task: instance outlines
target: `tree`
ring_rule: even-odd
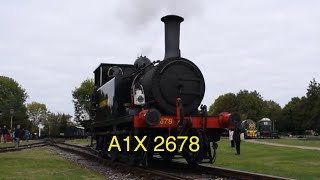
[[[29,119],[35,127],[36,126],[40,123],[38,122],[44,121],[47,117],[47,109],[45,104],[42,104],[37,102],[33,102],[29,104],[27,104],[28,115]]]
[[[64,133],[65,130],[68,125],[68,124],[72,123],[70,120],[72,116],[68,114],[60,113],[56,113],[48,112],[48,116],[47,118],[44,122],[44,135],[50,136],[51,137],[55,137],[60,135],[60,133]]]
[[[305,112],[300,110],[303,106],[303,102],[305,98],[304,99],[297,97],[293,97],[284,107],[282,113],[282,117],[280,121],[279,122],[279,130],[284,131],[291,131],[289,132],[295,131],[299,131],[297,130],[301,127],[300,125],[299,127],[301,118],[306,117],[306,114],[301,114]]]
[[[239,102],[238,112],[241,114],[242,119],[250,119],[257,120],[262,118],[263,116],[263,105],[264,107],[262,96],[256,91],[249,92],[248,90],[240,90],[239,94],[238,92],[237,94],[237,98]]]
[[[317,83],[315,79],[314,77],[312,81],[311,80],[307,90],[306,97],[309,98],[315,98],[315,101],[319,99],[317,98],[320,98],[320,83]]]
[[[224,111],[227,112],[234,112],[238,111],[239,103],[237,99],[237,96],[233,93],[228,93],[223,95],[222,95],[218,97],[210,107],[209,110],[208,114],[211,115],[217,115],[222,112]]]
[[[241,119],[250,119],[257,120],[266,117],[270,118],[272,121],[276,121],[276,128],[280,131],[287,131],[295,133],[304,133],[304,131],[309,129],[314,130],[320,132],[320,84],[313,78],[310,82],[307,89],[306,95],[302,97],[294,97],[281,109],[280,105],[274,101],[270,100],[263,100],[262,96],[256,91],[242,90],[235,95],[231,93],[219,96],[211,106],[209,111],[210,115],[217,115],[220,111],[239,112],[241,115]]]
[[[92,79],[87,79],[81,83],[80,87],[76,87],[74,91],[72,91],[73,103],[74,103],[75,111],[75,118],[77,121],[88,120],[84,118],[90,113],[91,105],[91,98],[93,93],[94,87],[94,83]]]
[[[277,121],[281,119],[281,115],[282,109],[280,105],[274,101],[270,100],[266,100],[262,103],[264,103],[264,107],[263,116],[271,119],[274,123],[277,123]],[[276,124],[276,128],[277,128],[277,124]]]
[[[306,96],[300,97],[302,98],[296,97],[292,98],[285,106],[283,109],[281,121],[279,125],[283,130],[292,132],[293,131],[297,133],[302,133],[306,130],[320,130],[320,85],[314,78],[309,84],[307,90]]]
[[[275,118],[281,115],[274,116],[273,112],[281,113],[281,107],[275,102],[270,100],[268,101],[264,101],[261,95],[256,91],[240,90],[237,94],[229,93],[219,96],[209,108],[209,115],[217,115],[221,112],[225,111],[230,112],[239,112],[241,115],[241,119],[251,119],[256,120],[260,119],[264,117]]]
[[[1,124],[5,124],[8,128],[10,124],[11,113],[10,115],[10,110],[12,109],[14,110],[13,119],[13,127],[14,127],[18,124],[19,124],[23,127],[25,127],[29,126],[27,119],[26,109],[25,102],[28,97],[28,96],[25,90],[13,79],[9,77],[1,76],[0,77],[0,111],[2,111],[1,120]]]
[[[308,117],[305,122],[308,129],[317,130],[319,131],[320,129],[320,83],[316,83],[318,82],[313,77],[312,82],[311,80],[307,89],[305,104],[304,109],[306,110]]]

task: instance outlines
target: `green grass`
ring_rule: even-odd
[[[230,147],[230,141],[226,139],[222,139],[222,140],[218,142],[219,146],[217,153],[217,161],[212,165],[223,167],[247,171],[280,176],[298,179],[320,179],[320,151],[312,150],[305,150],[293,148],[271,146],[269,145],[256,144],[248,142],[241,141],[241,155],[236,157],[235,153],[235,149]]]
[[[272,143],[276,143],[290,145],[303,146],[316,147],[320,147],[320,140],[313,140],[297,139],[283,138],[281,139],[257,139],[257,141],[268,142]]]
[[[13,142],[11,141],[9,141],[5,143],[3,143],[3,140],[0,144],[0,148],[3,147],[14,147],[15,146]],[[23,145],[35,143],[40,142],[36,140],[29,140],[28,142],[26,141],[19,142],[21,143],[18,145]]]
[[[67,161],[58,155],[56,155],[52,152],[51,152],[46,148],[36,148],[16,152],[2,153],[0,155],[0,161],[1,159],[0,168],[0,179],[33,179],[31,180],[43,179],[47,180],[54,179],[105,179],[100,173],[94,172],[88,170],[80,166]]]
[[[65,143],[73,144],[78,145],[89,145],[91,143],[91,139],[86,138],[84,139],[74,139],[66,140]]]

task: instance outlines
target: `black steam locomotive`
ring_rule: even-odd
[[[166,160],[172,160],[176,154],[180,154],[192,165],[196,165],[205,159],[212,163],[215,158],[216,142],[220,140],[221,132],[223,128],[228,128],[240,120],[238,114],[222,113],[218,116],[207,116],[207,107],[204,105],[200,105],[205,93],[205,83],[203,75],[197,66],[191,61],[181,57],[179,47],[180,23],[184,20],[181,16],[169,15],[161,19],[165,25],[165,58],[161,61],[150,61],[146,56],[139,56],[133,64],[108,64],[102,63],[94,72],[94,77],[95,89],[92,103],[93,107],[92,113],[94,118],[92,123],[93,135],[97,143],[96,148],[100,151],[102,156],[109,158],[113,161],[124,158],[129,162],[133,164],[137,163],[147,165],[156,154]]]

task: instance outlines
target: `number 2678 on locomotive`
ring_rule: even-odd
[[[191,152],[195,152],[199,151],[200,147],[199,142],[199,138],[196,136],[189,137],[187,136],[180,136],[174,137],[176,136],[170,136],[166,138],[166,140],[161,136],[155,136],[154,140],[155,145],[153,151],[156,152],[164,152],[165,150],[169,152],[173,152],[177,150],[177,147],[176,140],[181,140],[181,143],[179,143],[178,152],[182,152],[183,149],[185,144],[188,139],[189,138],[189,145],[188,147]],[[134,136],[137,145],[134,149],[134,151],[138,151],[140,147],[143,151],[147,151],[147,149],[144,145],[143,142],[146,140],[147,136],[143,136],[141,140],[138,136]],[[108,150],[109,151],[113,150],[111,149],[116,147],[117,151],[121,151],[121,149],[117,136],[113,136],[109,145]],[[130,152],[130,142],[133,140],[130,140],[130,136],[128,136],[122,141],[126,142],[126,151]],[[162,144],[165,144],[165,149],[160,147],[164,145]]]

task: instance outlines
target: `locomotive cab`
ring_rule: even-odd
[[[125,114],[125,104],[131,102],[130,95],[124,96],[125,92],[130,90],[130,86],[131,80],[124,77],[130,76],[135,70],[133,65],[123,64],[109,64],[103,63],[94,71],[95,77],[94,85],[95,87],[94,98],[95,96],[93,107],[95,107],[96,120],[110,120],[108,117],[123,115]]]

